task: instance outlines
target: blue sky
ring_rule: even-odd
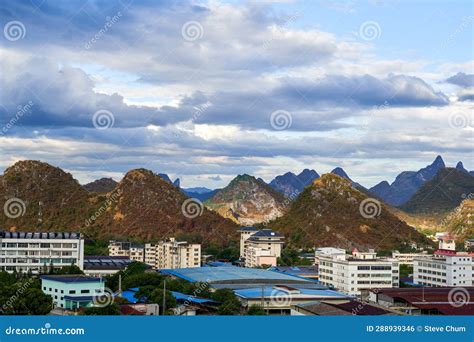
[[[39,159],[68,170],[82,183],[106,176],[119,180],[128,169],[142,167],[181,178],[184,186],[222,187],[237,174],[249,173],[269,181],[278,174],[312,167],[321,174],[341,165],[352,178],[369,187],[385,179],[390,182],[402,170],[418,170],[441,154],[450,167],[461,159],[468,169],[474,169],[473,136],[474,63],[473,58],[473,4],[469,1],[230,1],[2,1],[0,15],[3,34],[0,38],[2,59],[0,81],[0,171],[20,159]]]

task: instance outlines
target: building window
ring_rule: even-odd
[[[74,294],[77,292],[74,290],[69,290],[69,294]]]
[[[81,293],[90,293],[90,290],[88,289],[86,290],[81,290]]]

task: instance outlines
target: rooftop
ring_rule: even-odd
[[[295,305],[296,308],[300,308],[310,314],[322,316],[330,316],[365,315],[388,315],[393,313],[378,307],[365,303],[353,300],[341,303],[327,302],[322,302],[318,301],[307,303]]]
[[[14,232],[0,231],[0,238],[13,239],[81,239],[81,234],[77,232]]]
[[[248,285],[246,287],[254,287],[258,284],[297,284],[304,285],[308,287],[318,287],[317,284],[310,280],[301,278],[264,269],[247,268],[232,266],[219,266],[217,267],[183,268],[179,269],[170,269],[160,270],[161,273],[174,276],[192,282],[205,282],[209,283],[214,287],[240,288],[236,285]],[[321,289],[325,287],[319,286]]]
[[[276,232],[270,229],[261,229],[263,230],[259,230],[250,237],[250,239],[257,237],[267,237],[282,238],[283,236]]]
[[[102,279],[94,277],[90,277],[83,275],[42,275],[40,278],[43,280],[47,280],[61,282],[65,283],[84,282],[102,282]]]
[[[263,287],[259,287],[244,289],[234,290],[234,293],[241,298],[248,299],[263,298],[271,298],[284,296],[286,295],[291,296],[291,300],[318,299],[342,299],[351,298],[351,297],[342,293],[333,290],[323,289],[309,289],[296,286],[292,287],[278,286],[267,286]]]
[[[249,226],[245,227],[243,227],[239,229],[239,232],[245,232],[243,231],[247,232],[258,231],[259,229],[255,227]]]
[[[132,262],[128,257],[122,256],[84,256],[84,270],[121,270],[127,267]]]

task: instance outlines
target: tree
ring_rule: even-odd
[[[163,309],[162,305],[163,301],[163,296],[164,292],[163,289],[157,288],[151,293],[149,299],[148,297],[148,302],[153,303],[159,304],[160,306],[160,311],[163,316]],[[166,308],[168,313],[169,312],[168,310],[176,307],[177,306],[177,302],[175,298],[170,291],[166,290],[166,295],[165,302]]]
[[[247,311],[247,315],[267,315],[267,314],[263,308],[259,305],[251,305]]]
[[[241,305],[240,301],[235,295],[233,291],[229,289],[217,289],[212,295],[212,299],[222,304],[219,306],[218,313],[221,315],[237,315],[240,313]]]
[[[124,289],[136,287],[148,286],[152,286],[159,287],[161,284],[164,277],[157,273],[143,273],[139,274],[127,275],[122,278],[123,287]]]
[[[52,297],[43,293],[42,289],[32,288],[28,288],[24,294],[23,293],[22,300],[23,304],[27,311],[31,315],[44,315],[48,314],[51,310],[53,302],[52,301]]]
[[[115,315],[121,315],[120,307],[117,303],[113,303],[109,305],[104,307],[93,307],[85,308],[83,312],[81,313],[84,315],[98,315],[102,316]]]
[[[55,273],[53,274],[64,275],[69,275],[80,274],[84,274],[84,273],[78,266],[74,265],[69,265],[71,266],[65,266],[53,271]]]

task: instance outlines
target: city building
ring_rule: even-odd
[[[191,282],[207,283],[213,289],[227,288],[232,290],[250,288],[255,288],[265,286],[287,285],[293,287],[313,289],[326,289],[328,288],[311,279],[304,278],[258,268],[248,268],[232,266],[219,266],[215,267],[208,267],[160,270],[160,273],[182,279]]]
[[[466,239],[464,243],[464,247],[466,251],[474,251],[474,239]]]
[[[124,256],[129,258],[134,261],[140,262],[144,262],[145,258],[145,247],[141,244],[132,243],[127,241],[120,241],[110,240],[108,247],[109,252],[109,256]]]
[[[171,238],[167,241],[161,241],[156,244],[145,244],[145,262],[156,269],[168,269],[187,268],[200,267],[201,263],[201,245],[188,243],[184,241],[176,241],[175,238]]]
[[[397,311],[403,314],[410,315],[474,315],[474,287],[438,287],[434,288],[426,287],[419,287],[415,288],[373,289],[369,291],[369,301],[377,304],[382,307]]]
[[[277,260],[281,255],[282,246],[284,242],[284,237],[270,229],[263,229],[259,230],[252,227],[245,227],[239,230],[241,234],[241,241],[240,249],[241,253],[240,257],[244,262],[245,267],[277,266]]]
[[[351,295],[361,295],[363,291],[372,288],[390,288],[399,286],[399,260],[386,258],[378,258],[373,250],[365,253],[360,252],[354,249],[352,255],[342,254],[332,254],[319,256],[319,279],[321,283]]]
[[[436,235],[437,241],[438,239],[439,247],[437,247],[441,250],[446,250],[455,251],[456,249],[455,238],[450,234],[446,232],[442,233],[437,233]]]
[[[400,253],[400,252],[396,250],[392,252],[392,258],[398,260],[400,264],[410,265],[413,266],[413,262],[414,258],[430,258],[431,256],[426,251],[419,253]]]
[[[337,255],[345,255],[346,253],[347,252],[343,249],[331,247],[320,247],[315,250],[315,263],[316,265],[319,264],[319,258],[320,256]]]
[[[26,273],[30,272],[35,274],[48,272],[51,267],[58,269],[65,266],[75,265],[83,270],[84,241],[80,233],[66,232],[10,232],[0,231],[0,269],[9,272],[21,272]]]
[[[133,261],[127,257],[123,256],[84,256],[84,270],[85,275],[98,277],[102,277],[113,274],[125,269]]]
[[[248,308],[253,305],[257,305],[263,308],[268,314],[290,315],[292,305],[302,304],[321,300],[337,302],[343,300],[347,300],[352,297],[333,290],[325,289],[313,289],[301,288],[296,286],[278,285],[266,286],[234,290],[235,295],[239,298],[244,308]]]
[[[418,257],[414,258],[413,280],[414,284],[426,286],[438,287],[453,286],[473,286],[473,261],[472,254],[451,251],[449,250],[437,250],[430,258],[422,257],[423,258]]]
[[[94,303],[94,299],[105,295],[104,281],[100,278],[94,277],[90,277],[83,275],[43,275],[41,278],[41,287],[43,292],[52,297],[54,306],[65,309],[74,310],[84,307],[91,307]]]

